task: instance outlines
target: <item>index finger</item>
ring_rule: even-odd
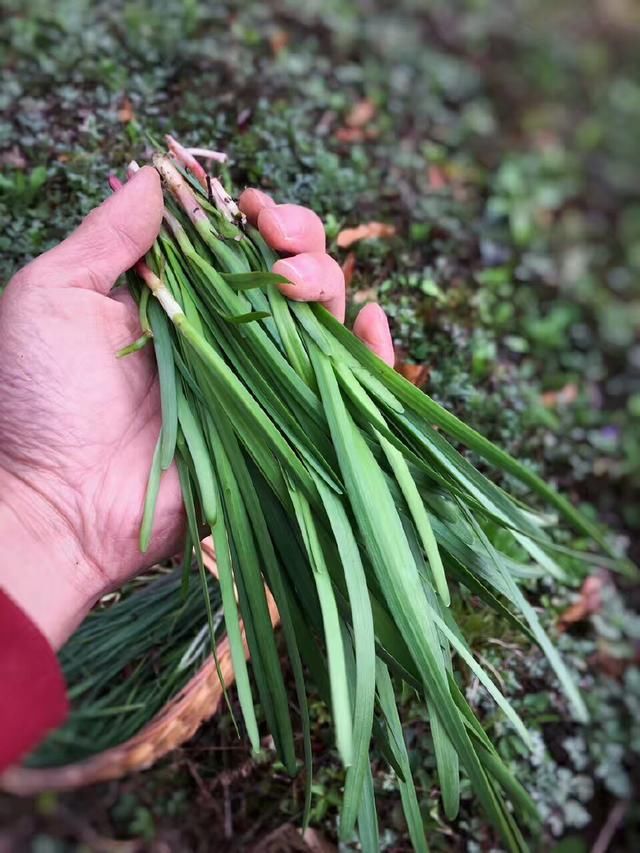
[[[272,248],[281,253],[291,255],[308,252],[321,252],[326,250],[326,238],[323,223],[319,216],[308,208],[293,204],[276,204],[271,197],[259,190],[251,188],[244,191],[239,198],[239,207],[253,225],[257,225],[263,238]]]
[[[264,207],[275,207],[275,201],[267,194],[255,188],[248,188],[243,191],[238,200],[239,209],[244,213],[251,225],[257,226],[258,220],[258,216]]]

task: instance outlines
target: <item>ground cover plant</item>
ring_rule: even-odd
[[[436,4],[429,13],[402,3],[393,13],[374,7],[364,27],[350,3],[301,10],[283,3],[267,10],[248,4],[235,19],[226,8],[176,7],[169,23],[149,5],[103,8],[89,20],[84,7],[20,10],[5,22],[15,46],[7,53],[6,118],[2,125],[4,253],[14,267],[64,235],[85,209],[102,197],[108,163],[137,154],[136,112],[161,132],[187,133],[188,141],[223,146],[232,153],[234,181],[281,188],[282,198],[316,205],[335,239],[343,227],[378,221],[395,226],[395,236],[355,244],[339,256],[353,255],[352,293],[357,301],[380,295],[393,316],[396,339],[409,354],[403,359],[430,370],[428,392],[559,484],[575,501],[592,502],[602,517],[626,536],[637,527],[637,343],[634,338],[638,230],[633,188],[636,164],[628,127],[637,114],[636,59],[626,47],[634,26],[633,9],[623,22],[600,10],[572,27],[572,4],[507,7],[500,13],[460,6],[453,15]],[[531,672],[524,661],[510,700],[540,704],[535,730],[544,732],[548,746],[535,766],[513,751],[507,759],[529,777],[548,813],[547,836],[577,830],[594,840],[619,801],[628,801],[634,740],[626,737],[635,668],[603,671],[602,647],[621,662],[633,657],[632,621],[615,595],[598,617],[607,623],[569,629],[558,642],[577,672],[596,720],[613,710],[606,726],[574,727],[542,664]],[[162,837],[163,833],[186,832],[195,847],[200,831],[162,813],[149,790],[168,788],[161,769],[123,788],[120,810],[95,791],[92,809],[100,833]],[[465,790],[459,822],[447,831],[429,793],[435,782],[423,721],[407,701],[406,722],[411,760],[424,769],[418,792],[434,846],[492,838],[489,828],[470,818]],[[269,827],[300,815],[301,802],[271,768],[230,787],[235,832],[255,843],[267,829],[247,807],[259,788],[273,804]],[[335,798],[343,779],[329,757],[321,759],[317,814],[329,835],[335,830]],[[184,789],[199,792],[186,767],[195,754],[199,774],[216,779],[221,767],[207,750],[206,732],[183,757]],[[548,583],[533,589],[545,620],[552,627],[571,599]],[[476,643],[501,672],[517,653],[493,644],[495,624],[480,625]],[[66,834],[63,801],[41,805],[40,831]],[[407,833],[388,794],[383,844],[401,846]],[[321,706],[313,704],[312,717],[317,749],[330,757]],[[223,763],[237,756],[223,726],[207,734],[212,744],[225,745]],[[545,782],[559,764],[568,772],[564,789]],[[206,89],[193,82],[193,65],[207,71]],[[206,800],[204,810],[224,822],[217,805]],[[373,781],[379,791],[388,785],[382,769]],[[213,90],[219,98],[214,109],[202,109]],[[367,122],[354,108],[371,101]],[[164,126],[159,112],[174,116],[174,126]],[[583,745],[567,751],[562,744],[573,738]],[[191,812],[171,798],[170,811]],[[621,757],[614,744],[631,745]],[[121,143],[123,126],[132,144]]]

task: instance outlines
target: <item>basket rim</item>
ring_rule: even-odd
[[[22,765],[14,765],[0,774],[0,791],[20,796],[27,796],[50,790],[62,791],[120,778],[130,773],[149,768],[170,751],[178,747],[193,736],[203,723],[216,714],[224,694],[215,659],[212,654],[189,681],[140,731],[124,742],[80,761],[56,767],[44,768],[29,768]],[[225,687],[231,685],[235,679],[229,643],[226,635],[215,648]],[[212,543],[206,539],[202,544],[203,559],[207,569],[217,578],[217,566]],[[279,615],[275,601],[265,585],[269,615],[274,629],[279,623]],[[250,656],[244,626],[240,623],[245,658]]]

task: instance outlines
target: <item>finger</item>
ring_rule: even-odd
[[[239,208],[246,216],[248,220],[252,225],[256,226],[259,214],[264,207],[275,207],[275,202],[268,194],[256,189],[250,188],[243,191],[238,201]]]
[[[122,332],[122,337],[126,339],[123,343],[119,343],[118,348],[121,348],[131,343],[142,335],[142,331],[140,323],[139,307],[128,288],[124,287],[119,287],[109,295],[110,307],[111,314],[118,319],[118,325]]]
[[[281,285],[280,290],[289,298],[298,301],[317,301],[323,304],[340,322],[344,322],[345,312],[345,288],[344,275],[338,263],[323,251],[302,253],[276,262],[272,271],[288,278],[293,285]]]
[[[298,205],[288,204],[263,207],[258,216],[258,227],[262,235],[269,245],[277,251],[288,254],[293,254],[313,252],[324,252],[326,245],[326,240],[324,228],[322,221],[316,213],[307,208]]]
[[[377,303],[370,303],[360,311],[354,323],[353,331],[366,345],[375,354],[389,365],[393,367],[395,360],[394,350],[387,316],[382,308]]]
[[[91,211],[78,228],[63,242],[30,264],[29,274],[43,283],[58,286],[79,286],[107,294],[112,287],[116,279],[149,250],[159,232],[163,213],[163,199],[159,175],[152,167],[143,167],[120,189],[98,207]]]

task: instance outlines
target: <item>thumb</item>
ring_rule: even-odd
[[[60,244],[34,261],[29,274],[46,285],[84,287],[107,295],[119,276],[128,269],[149,250],[159,232],[163,214],[163,198],[159,176],[153,167],[143,167],[119,190],[98,207],[91,211],[78,228]]]

